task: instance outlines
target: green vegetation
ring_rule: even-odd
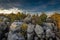
[[[16,20],[24,19],[26,16],[25,14],[19,12],[15,14],[14,13],[8,14],[0,14],[0,16],[2,16],[7,17],[10,21],[11,22],[15,21]]]
[[[26,14],[18,12],[19,13],[13,14],[15,13],[7,14],[0,14],[0,16],[4,16],[8,18],[9,18],[10,22],[12,22],[16,20],[21,20],[28,16],[29,15],[31,14]],[[37,24],[42,24],[42,22],[44,22],[46,20],[47,16],[45,13],[42,13],[39,17],[37,13],[37,15],[33,15],[32,18],[32,20],[35,20]]]
[[[43,12],[40,16],[36,15],[33,15],[32,18],[33,19],[35,20],[37,24],[41,25],[42,23],[46,21],[47,15],[44,13]]]

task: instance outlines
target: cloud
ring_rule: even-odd
[[[60,10],[59,8],[60,8],[59,4],[60,6],[60,0],[0,0],[0,8],[5,9],[9,9],[15,7],[19,9],[21,9],[31,11],[35,12],[44,11],[51,11]]]
[[[9,9],[2,9],[4,10],[0,9],[0,13],[9,14],[13,12],[14,13],[22,12],[21,13],[24,11],[21,9],[20,10],[17,8],[13,8]]]

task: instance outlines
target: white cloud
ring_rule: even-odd
[[[17,8],[12,8],[10,9],[0,9],[0,13],[9,14],[13,12],[14,13],[21,12],[22,13],[24,11],[20,9],[20,10]]]

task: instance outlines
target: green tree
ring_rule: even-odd
[[[23,19],[26,17],[26,14],[25,14],[18,12],[16,15],[18,20]]]
[[[7,17],[10,19],[11,23],[12,22],[17,19],[16,14],[12,13],[10,15],[9,13]]]
[[[44,22],[46,21],[47,16],[43,11],[41,15],[36,17],[37,19],[36,23],[40,25]]]
[[[41,21],[44,21],[42,22],[46,21],[47,16],[43,11],[42,14],[40,16]]]

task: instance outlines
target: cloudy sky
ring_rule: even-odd
[[[46,11],[44,12],[51,11],[60,11],[60,0],[0,0],[0,9],[7,9],[16,8],[29,11],[34,12],[39,12]]]

